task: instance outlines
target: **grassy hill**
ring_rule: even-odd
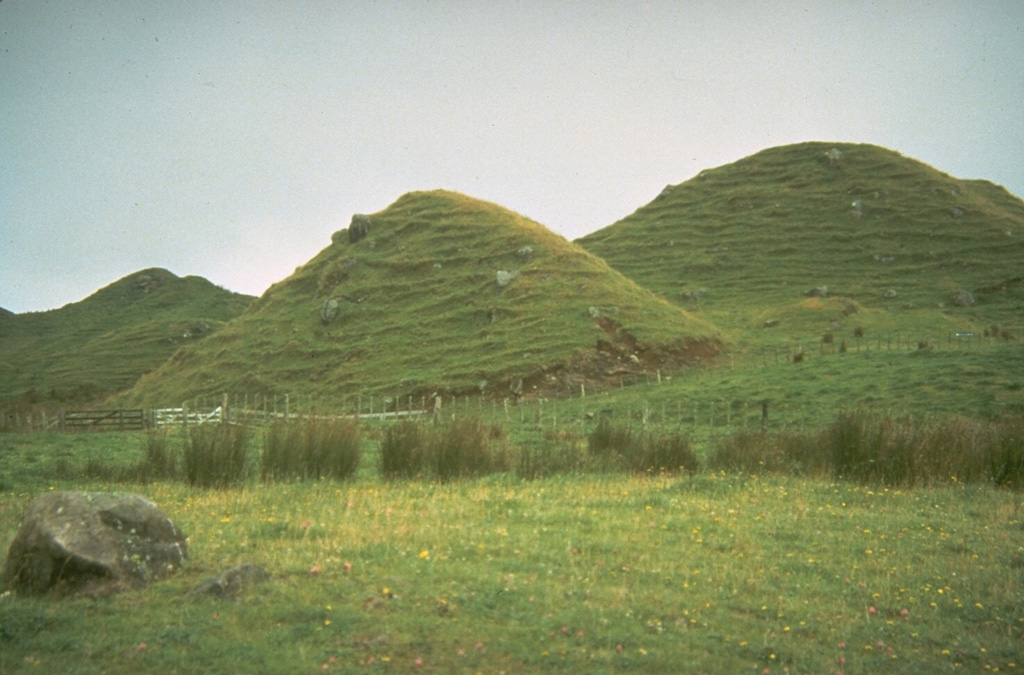
[[[657,198],[621,221],[580,239],[578,243],[642,285],[681,307],[697,311],[751,349],[801,339],[815,340],[827,332],[852,341],[855,331],[870,337],[901,332],[904,339],[990,330],[1018,330],[1024,322],[1024,203],[1004,189],[986,181],[956,179],[926,165],[881,147],[838,143],[805,143],[768,149],[734,163],[705,171],[685,183],[667,187]]]
[[[448,191],[409,193],[378,214],[354,217],[352,228],[335,233],[329,246],[288,278],[271,287],[250,309],[208,340],[182,348],[168,363],[142,379],[123,399],[155,405],[201,395],[300,392],[305,396],[331,398],[372,394],[410,396],[476,391],[498,398],[511,397],[522,379],[522,395],[578,392],[581,385],[600,388],[624,374],[676,369],[719,352],[713,326],[654,295],[608,267],[603,261],[531,220],[495,205]],[[354,242],[351,233],[368,222],[366,237]]]
[[[205,339],[246,308],[254,298],[224,290],[199,277],[178,277],[164,269],[148,269],[133,274],[111,284],[79,302],[46,312],[0,315],[0,343],[4,356],[0,369],[0,398],[9,406],[18,404],[88,402],[128,387],[144,373],[154,369],[169,358],[181,345]]]

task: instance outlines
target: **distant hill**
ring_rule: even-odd
[[[130,275],[105,287],[84,300],[50,311],[20,314],[7,313],[0,317],[0,348],[4,356],[0,369],[0,404],[90,402],[130,386],[144,373],[154,369],[169,358],[181,345],[204,340],[245,309],[255,299],[219,288],[203,278],[191,276],[180,278],[165,269],[147,269]]]
[[[631,278],[679,306],[697,311],[727,331],[739,331],[751,340],[770,339],[763,326],[778,326],[773,335],[786,338],[838,328],[845,337],[857,326],[910,333],[999,330],[999,326],[1024,327],[1024,202],[988,181],[956,179],[922,163],[878,146],[813,142],[768,149],[731,164],[703,172],[682,184],[669,186],[650,203],[616,223],[578,240],[579,244]]]
[[[272,286],[257,302],[213,337],[182,349],[162,367],[142,378],[123,400],[161,405],[199,395],[293,393],[316,399],[363,395],[416,396],[478,392],[489,398],[513,397],[522,385],[522,396],[579,392],[580,385],[598,388],[615,383],[624,375],[673,370],[716,355],[719,349],[714,326],[664,301],[608,267],[606,263],[535,222],[496,205],[449,191],[407,193],[377,215],[353,217],[353,226],[334,235],[330,245],[286,279]]]

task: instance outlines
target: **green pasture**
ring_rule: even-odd
[[[417,480],[383,481],[378,470],[380,427],[366,428],[364,459],[354,479],[260,483],[254,476],[238,488],[205,491],[176,482],[112,483],[83,478],[86,462],[131,463],[143,456],[144,434],[0,434],[0,545],[5,551],[30,500],[48,489],[137,492],[155,501],[189,535],[190,559],[180,574],[146,589],[102,598],[0,597],[0,672],[138,673],[462,672],[906,673],[1013,672],[1020,668],[1024,621],[1024,518],[1019,492],[958,483],[908,490],[776,476],[760,477],[702,471],[693,476],[562,475],[530,482],[502,474],[441,484]],[[184,595],[203,578],[242,563],[262,565],[274,579],[230,599],[188,599]],[[250,458],[259,452],[260,435],[251,435]]]

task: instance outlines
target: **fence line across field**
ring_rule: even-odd
[[[548,428],[597,414],[598,401],[606,392],[591,392],[582,383],[572,396],[518,400],[515,396],[501,397],[465,394],[443,396],[439,409],[431,396],[348,395],[329,399],[291,394],[225,394],[213,399],[198,397],[173,408],[108,410],[37,410],[4,412],[0,418],[0,431],[83,430],[126,430],[212,422],[261,423],[311,417],[334,418],[343,417],[378,420],[473,414],[489,420]],[[764,346],[755,352],[755,362],[762,367],[794,361],[830,359],[842,354],[853,355],[895,351],[907,353],[924,349],[969,352],[1016,340],[1020,331],[948,332],[944,338],[909,338],[909,331],[835,340],[797,341],[789,345]],[[635,420],[642,424],[655,423],[706,428],[713,434],[718,427],[765,425],[762,400],[710,401],[682,397],[672,401],[654,401],[651,405],[618,403],[603,407],[604,413]],[[658,372],[621,374],[615,390],[650,384],[651,398],[658,399],[656,386],[670,379]],[[789,401],[771,401],[772,428],[777,429],[799,421],[800,413]],[[702,378],[706,372],[698,367],[675,376]]]

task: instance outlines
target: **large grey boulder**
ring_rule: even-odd
[[[49,492],[32,502],[9,549],[4,571],[4,583],[9,588],[30,593],[42,593],[53,589],[77,591],[99,584],[109,584],[125,587],[138,586],[166,576],[179,569],[187,554],[187,541],[181,530],[152,502],[136,494],[94,494],[75,492]]]

